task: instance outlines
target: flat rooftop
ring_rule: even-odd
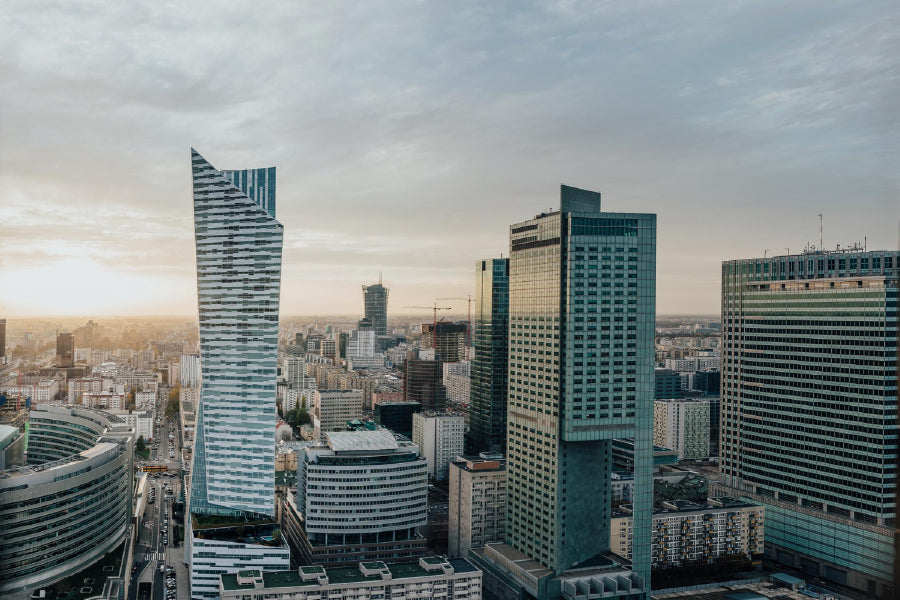
[[[371,431],[367,430],[344,432],[330,432],[325,434],[328,440],[328,445],[334,452],[356,452],[379,451],[395,450],[399,448],[398,442],[390,431],[382,429]]]
[[[329,584],[340,584],[384,581],[379,574],[364,575],[358,566],[327,568],[316,566],[311,567],[307,566],[299,570],[272,572],[262,572],[262,578],[265,589],[272,589],[290,587],[306,587],[319,585],[315,578],[310,578],[305,582],[298,571],[302,570],[307,574],[320,573],[327,576]],[[416,561],[390,564],[385,565],[391,574],[393,580],[440,575],[441,571],[426,572]],[[431,564],[441,564],[447,561],[453,568],[455,573],[475,573],[479,570],[464,559],[445,559],[435,556]],[[224,590],[231,591],[253,588],[252,584],[241,585],[237,583],[238,574],[224,574],[220,576]],[[362,563],[372,568],[376,565],[372,563]],[[248,572],[242,572],[241,575],[248,576]]]

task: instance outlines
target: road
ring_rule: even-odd
[[[145,596],[147,586],[152,584],[152,600],[165,600],[164,574],[160,572],[160,565],[173,566],[176,570],[177,598],[189,598],[189,582],[183,562],[183,542],[176,548],[172,505],[181,490],[181,446],[177,418],[170,421],[165,418],[167,395],[163,390],[157,410],[160,422],[151,445],[151,464],[165,464],[169,470],[163,473],[149,475],[147,492],[149,496],[151,487],[155,491],[154,502],[145,506],[143,518],[144,523],[139,536],[135,560],[138,569],[129,592],[129,598],[137,598],[139,586]],[[174,438],[170,444],[169,437],[170,433]]]

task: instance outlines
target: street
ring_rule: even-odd
[[[184,551],[183,541],[179,541],[174,526],[182,527],[183,523],[174,521],[173,505],[181,490],[181,442],[177,416],[170,421],[165,418],[165,409],[167,402],[167,393],[160,393],[163,397],[158,406],[159,423],[150,448],[150,461],[146,464],[167,466],[168,471],[148,474],[147,503],[144,508],[143,523],[139,536],[135,557],[136,572],[129,593],[129,598],[136,598],[141,587],[141,595],[145,595],[148,584],[152,586],[151,600],[166,600],[166,578],[174,575],[178,599],[189,598],[189,579],[187,569],[183,563]],[[171,574],[162,572],[161,567],[172,567]]]

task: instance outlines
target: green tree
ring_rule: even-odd
[[[145,452],[146,448],[146,443],[143,436],[139,436],[139,437],[136,443],[136,452],[141,453]]]

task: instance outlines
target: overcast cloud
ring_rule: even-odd
[[[282,314],[354,314],[361,311],[360,284],[374,282],[381,271],[391,291],[391,310],[472,292],[475,260],[507,254],[509,225],[558,204],[559,183],[602,191],[604,210],[658,213],[658,310],[662,313],[718,313],[720,261],[797,250],[818,239],[818,213],[824,213],[826,247],[868,239],[869,248],[897,248],[900,18],[896,2],[442,2],[80,3],[5,1],[0,15],[0,283],[7,314],[196,313],[189,150],[192,145],[219,169],[278,166],[278,218],[285,226]],[[98,286],[110,290],[96,303]]]

